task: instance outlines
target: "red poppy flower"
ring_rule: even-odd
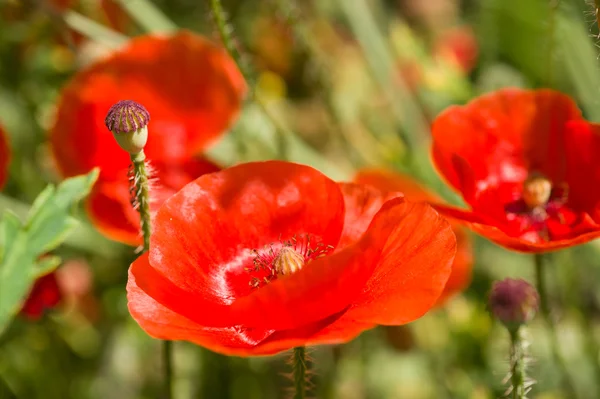
[[[600,136],[595,134],[596,127],[584,122],[574,102],[567,96],[551,90],[504,89],[478,98],[465,106],[450,107],[435,120],[433,126],[433,159],[438,170],[453,187],[461,193],[466,203],[471,207],[470,211],[441,206],[436,207],[443,213],[467,223],[474,231],[507,248],[527,252],[544,252],[583,243],[600,236],[599,212],[600,192],[595,187],[600,178],[600,170],[595,161],[596,152],[600,145]]]
[[[133,244],[140,242],[137,232],[137,216],[131,215],[122,219],[121,215],[129,212],[129,199],[127,173],[130,162],[128,154],[121,149],[104,125],[104,119],[109,108],[118,101],[129,98],[142,104],[151,114],[148,143],[145,149],[146,156],[157,169],[159,184],[167,183],[171,193],[201,174],[214,171],[217,167],[205,160],[197,161],[192,158],[225,132],[238,114],[246,87],[244,81],[235,64],[224,51],[206,40],[189,32],[182,32],[170,37],[143,36],[133,39],[122,50],[78,73],[63,90],[58,105],[56,121],[50,132],[50,141],[59,171],[66,177],[88,172],[95,167],[101,167],[100,177],[88,203],[92,218],[105,234],[114,239]]]
[[[471,72],[477,63],[478,53],[478,45],[474,33],[470,27],[458,27],[443,32],[437,40],[435,47],[435,54],[444,59],[454,63],[462,72],[467,73]]]
[[[8,144],[8,140],[1,126],[0,127],[0,189],[2,189],[8,177],[8,170],[10,159],[10,149]]]
[[[432,204],[443,202],[436,195],[428,191],[410,177],[399,173],[382,170],[360,170],[353,180],[359,184],[370,185],[385,192],[401,192],[407,200],[415,202],[426,202]],[[452,271],[445,287],[444,291],[438,300],[437,304],[442,305],[450,297],[464,290],[470,284],[473,262],[472,247],[470,237],[463,227],[457,222],[451,219],[449,221],[456,236],[457,244],[457,252],[452,267]]]
[[[56,277],[55,273],[51,273],[37,279],[32,288],[21,310],[21,314],[32,320],[37,320],[43,315],[45,311],[54,307],[60,302],[62,297]]]
[[[418,318],[428,311],[440,295],[448,278],[456,242],[448,223],[427,204],[408,203],[402,198],[391,199],[378,209],[383,197],[376,189],[350,184],[339,185],[310,167],[277,161],[244,164],[198,178],[166,201],[156,215],[150,251],[136,260],[130,268],[127,288],[130,313],[146,332],[155,338],[190,341],[220,353],[243,356],[272,354],[295,346],[346,342],[365,330],[380,324],[403,324]],[[374,218],[362,217],[375,209]]]

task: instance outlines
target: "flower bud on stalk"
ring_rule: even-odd
[[[143,252],[149,251],[151,228],[149,181],[145,159],[145,155],[143,150],[148,138],[148,131],[147,126],[150,120],[149,112],[140,104],[131,100],[122,100],[113,105],[109,110],[105,119],[105,125],[112,133],[120,147],[129,153],[132,163],[132,169],[130,178],[131,184],[130,190],[134,198],[134,206],[140,214],[140,226],[144,243]],[[173,397],[172,392],[172,362],[171,355],[172,351],[170,341],[163,341],[163,363],[165,379],[165,397],[169,399]]]
[[[532,320],[539,308],[539,296],[535,288],[524,280],[516,279],[506,279],[502,281],[494,283],[489,298],[489,304],[492,314],[502,322],[509,331],[516,331],[520,326],[525,324]]]
[[[527,379],[526,372],[526,354],[527,344],[523,337],[522,326],[532,320],[539,308],[539,296],[535,288],[524,280],[506,279],[493,284],[489,299],[489,306],[493,315],[500,320],[507,329],[510,335],[511,341],[509,356],[511,369],[508,379],[511,384],[508,392],[513,399],[525,399],[528,392],[531,388],[533,381]]]
[[[143,151],[143,149],[147,142],[148,136],[148,131],[147,126],[150,120],[150,113],[140,104],[131,100],[122,100],[113,105],[109,110],[105,119],[105,124],[112,133],[121,148],[131,154],[137,154]]]

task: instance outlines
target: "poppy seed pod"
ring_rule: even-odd
[[[142,151],[147,142],[148,136],[148,131],[147,126],[150,119],[150,113],[140,104],[131,100],[122,100],[113,105],[109,110],[105,119],[105,125],[113,134],[120,147],[131,154],[137,154]]]
[[[521,279],[507,279],[493,284],[489,297],[489,306],[492,313],[498,319],[511,331],[515,331],[522,325],[532,320],[539,308],[539,296],[535,288],[527,282]]]

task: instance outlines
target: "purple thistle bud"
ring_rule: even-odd
[[[532,320],[539,308],[539,295],[534,287],[524,280],[520,279],[506,279],[499,282],[495,282],[492,287],[489,297],[489,306],[492,313],[498,319],[510,330],[516,330],[522,325]]]
[[[113,134],[118,143],[123,149],[131,154],[136,154],[142,151],[147,141],[148,135],[147,126],[150,120],[150,114],[143,105],[131,100],[122,100],[113,105],[109,110],[105,119],[105,125]]]

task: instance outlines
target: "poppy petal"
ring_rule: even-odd
[[[373,324],[357,322],[349,317],[342,313],[298,329],[282,331],[277,331],[259,344],[255,350],[256,353],[266,355],[277,353],[281,351],[300,346],[305,346],[338,344],[342,344],[350,341],[365,331],[375,327]]]
[[[420,317],[431,309],[442,293],[449,277],[456,250],[456,239],[449,223],[430,206],[424,203],[412,203],[405,201],[391,200],[380,210],[366,234],[378,235],[382,234],[385,245],[379,264],[365,286],[361,295],[355,299],[353,306],[347,311],[347,316],[359,322],[387,325],[395,325],[407,323]]]
[[[2,189],[8,177],[8,169],[10,161],[10,150],[7,137],[1,126],[0,129],[0,189]]]
[[[164,203],[155,219],[155,230],[151,241],[150,264],[163,278],[168,280],[177,293],[165,294],[160,285],[140,270],[135,276],[138,284],[144,291],[167,307],[205,325],[219,326],[241,324],[239,319],[234,321],[233,314],[241,318],[251,318],[250,314],[240,315],[240,311],[246,308],[243,301],[236,305],[234,314],[231,304],[247,296],[258,302],[266,296],[274,301],[264,313],[277,316],[277,309],[289,306],[301,298],[295,292],[278,289],[279,284],[296,284],[289,281],[311,268],[305,268],[289,278],[283,278],[255,291],[249,284],[250,276],[246,268],[255,254],[251,251],[300,234],[309,234],[321,239],[325,245],[337,246],[343,223],[343,198],[337,184],[310,167],[278,161],[248,163],[203,176],[191,183]],[[251,308],[252,315],[261,312],[261,307]],[[289,318],[288,314],[278,316],[282,318]]]
[[[479,189],[477,186],[509,182],[523,181],[527,176],[529,170],[537,170],[552,179],[560,173],[560,166],[556,161],[564,144],[563,131],[567,121],[581,119],[581,114],[575,103],[566,95],[550,90],[536,90],[504,89],[478,98],[466,105],[450,107],[436,118],[431,129],[434,140],[432,153],[435,165],[448,182],[461,193]],[[470,174],[465,182],[465,174]],[[465,199],[470,202],[468,194]]]
[[[240,356],[253,354],[256,345],[270,335],[272,331],[265,331],[250,330],[235,327],[219,328],[211,328],[202,326],[173,311],[162,305],[148,295],[137,285],[134,268],[144,268],[146,272],[153,270],[148,264],[148,253],[141,256],[130,268],[127,285],[128,308],[133,318],[137,321],[141,328],[154,338],[172,340],[186,340],[207,348],[213,351],[227,355],[236,355]]]
[[[185,31],[169,36],[141,36],[130,40],[126,47],[75,75],[62,92],[59,100],[56,120],[50,132],[50,140],[53,153],[61,173],[66,177],[85,173],[98,165],[101,169],[101,179],[113,179],[129,165],[129,158],[106,130],[104,119],[109,108],[120,99],[129,98],[144,105],[151,115],[148,141],[145,151],[148,158],[155,161],[182,160],[200,152],[227,129],[238,114],[246,89],[243,78],[225,51],[201,37]]]
[[[509,235],[494,225],[488,223],[481,218],[479,214],[469,211],[463,210],[449,206],[437,205],[433,205],[437,211],[446,216],[454,219],[464,224],[476,233],[504,247],[517,251],[527,253],[543,253],[562,249],[585,243],[600,237],[600,225],[596,224],[589,216],[586,216],[578,228],[570,232],[571,237],[562,239],[547,241],[542,241],[536,233],[530,240],[524,235],[519,236]]]
[[[344,228],[337,251],[359,240],[368,228],[375,215],[381,208],[384,203],[393,198],[402,197],[402,193],[384,192],[377,188],[355,183],[340,183],[341,190],[344,196],[345,210],[345,215]]]
[[[43,315],[46,310],[54,307],[62,300],[62,294],[59,287],[55,273],[50,273],[37,279],[31,289],[21,309],[21,314],[32,320],[37,320]]]
[[[86,202],[86,209],[94,226],[104,235],[116,241],[131,245],[140,245],[142,241],[139,225],[140,221],[139,215],[131,203],[130,184],[127,170],[122,170],[119,179],[98,181]],[[213,163],[203,158],[186,159],[182,162],[150,162],[147,169],[151,179],[151,212],[156,211],[164,201],[192,180],[204,174],[218,171],[219,167]]]
[[[359,183],[371,185],[381,190],[394,191],[402,192],[407,200],[413,202],[426,202],[430,204],[440,203],[442,200],[419,184],[412,178],[401,173],[378,169],[363,169],[356,174],[354,180]],[[448,219],[456,236],[457,242],[457,252],[452,266],[452,270],[444,291],[438,300],[437,304],[441,305],[451,296],[465,289],[469,284],[471,280],[473,261],[472,247],[470,237],[463,227],[456,221],[452,219]]]

